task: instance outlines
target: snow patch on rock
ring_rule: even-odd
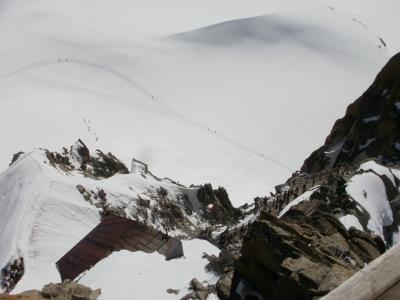
[[[372,231],[379,235],[384,241],[383,227],[391,225],[393,222],[393,214],[389,202],[387,198],[385,186],[381,179],[376,175],[372,173],[366,173],[353,176],[346,188],[347,193],[355,199],[370,215],[367,227]]]
[[[341,217],[340,216],[339,220],[345,227],[347,230],[351,227],[354,227],[359,230],[364,231],[364,230],[357,217],[353,215],[345,215]]]
[[[395,186],[396,183],[395,182],[394,176],[391,170],[391,169],[388,168],[381,165],[376,162],[371,160],[372,161],[369,161],[360,165],[359,170],[363,170],[366,171],[371,170],[378,174],[379,175],[384,175],[388,177],[392,182]]]
[[[288,211],[293,207],[296,205],[297,205],[304,201],[308,201],[313,192],[318,189],[319,186],[316,186],[302,194],[292,201],[279,213],[278,218],[280,218]]]

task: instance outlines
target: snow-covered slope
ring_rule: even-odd
[[[40,287],[47,283],[60,281],[60,277],[55,265],[58,260],[100,222],[101,213],[110,212],[143,222],[172,236],[187,238],[195,236],[197,232],[209,225],[208,221],[201,217],[201,206],[197,197],[198,187],[187,188],[167,179],[160,179],[151,174],[143,163],[134,160],[130,174],[116,174],[107,178],[95,175],[97,171],[88,164],[84,170],[78,169],[83,159],[77,155],[81,144],[77,143],[63,159],[44,150],[35,150],[21,156],[4,172],[0,175],[0,194],[1,198],[0,221],[0,264],[1,268],[14,259],[20,257],[24,257],[25,267],[25,274],[17,285],[15,291],[22,291]],[[181,274],[180,280],[173,282],[177,285],[170,288],[183,289],[193,277],[188,272],[203,274],[201,280],[212,279],[214,275],[205,273],[204,266],[208,261],[202,258],[202,252],[217,254],[217,249],[209,243],[204,241],[193,240],[184,242],[184,248],[187,258],[162,263],[163,269],[172,272],[179,269]],[[124,257],[132,255],[128,262],[135,263],[139,260],[143,263],[135,266],[136,274],[145,273],[152,264],[166,259],[157,253],[148,256],[129,252],[131,254],[120,254]],[[87,284],[102,285],[106,279],[100,276],[102,268],[100,264],[98,276],[96,269],[87,273]],[[168,212],[175,204],[175,220],[169,220]],[[121,284],[129,288],[133,285],[119,278]],[[166,293],[163,286],[158,289],[154,289],[155,293]],[[105,295],[112,293],[106,284]],[[69,163],[61,163],[65,157],[69,158]],[[137,290],[146,288],[137,283]],[[146,299],[161,299],[155,296]],[[113,299],[106,295],[104,299]],[[110,170],[107,165],[103,170]],[[145,269],[146,261],[150,262]],[[74,164],[77,169],[71,169]],[[163,215],[158,215],[161,209]]]
[[[2,208],[0,212],[0,225],[2,229],[0,233],[0,265],[4,266],[14,256],[24,256],[26,271],[21,281],[16,288],[21,291],[41,286],[47,282],[59,280],[59,275],[54,263],[95,226],[100,220],[100,216],[96,208],[92,207],[88,202],[81,200],[76,189],[60,178],[61,174],[54,168],[44,164],[47,159],[43,152],[39,151],[28,154],[22,158],[0,176]]]
[[[166,261],[165,258],[157,253],[150,254],[142,253],[133,253],[126,251],[115,252],[107,258],[100,262],[82,277],[79,282],[93,288],[101,287],[102,291],[102,295],[100,299],[130,299],[134,300],[151,299],[180,299],[189,292],[189,282],[192,278],[196,278],[201,282],[206,282],[209,284],[215,284],[218,278],[214,273],[205,271],[205,265],[209,262],[203,256],[204,251],[210,255],[218,255],[219,251],[216,247],[205,241],[201,240],[183,241],[183,246],[185,250],[185,258]],[[166,293],[168,289],[174,290],[175,292]]]
[[[0,84],[0,119],[2,144],[0,148],[0,169],[8,165],[11,154],[21,150],[42,147],[56,149],[81,137],[91,146],[113,152],[127,163],[132,156],[147,162],[157,174],[173,177],[186,184],[211,181],[226,186],[236,204],[250,201],[253,196],[266,193],[277,182],[282,181],[298,168],[304,157],[321,142],[333,121],[341,115],[346,105],[367,85],[390,55],[378,37],[378,28],[372,32],[357,22],[346,12],[330,9],[327,3],[319,1],[252,1],[251,5],[242,1],[182,1],[89,1],[39,1],[7,0],[0,4],[1,63]]]
[[[384,41],[389,52],[393,54],[397,53],[400,48],[400,40],[398,37],[397,29],[399,25],[396,12],[398,9],[399,4],[397,0],[382,0],[384,1],[376,0],[316,0],[319,2],[331,7],[340,14],[344,14],[353,19],[372,33],[377,35]]]

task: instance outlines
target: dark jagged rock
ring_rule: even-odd
[[[81,194],[83,195],[84,194],[86,190],[85,189],[82,185],[77,185],[76,187],[80,193]]]
[[[78,140],[75,145],[75,147],[74,147],[79,157],[79,159],[82,165],[84,165],[90,162],[91,158],[90,156],[90,152],[88,148],[81,139],[78,139]]]
[[[343,214],[356,213],[360,215],[368,213],[364,210],[361,210],[355,201],[346,193],[345,188],[347,183],[341,176],[330,177],[328,184],[321,186],[312,193],[309,200],[319,200],[326,205],[326,211],[329,211],[338,213],[342,212]]]
[[[204,254],[203,256],[205,259],[206,257],[209,262],[210,263],[206,266],[206,270],[211,271],[212,271],[217,274],[222,274],[228,270],[233,269],[234,265],[234,263],[235,253],[229,249],[221,249],[220,253],[219,253],[218,257],[214,255],[208,256],[210,255]]]
[[[21,156],[21,155],[25,154],[25,153],[21,151],[19,152],[14,154],[10,163],[9,166],[13,165]]]
[[[240,209],[234,208],[225,189],[223,187],[219,187],[215,190],[213,190],[212,185],[208,183],[200,187],[197,194],[199,200],[203,206],[203,212],[206,217],[212,222],[217,223],[224,223],[224,224],[236,222],[240,216]]]
[[[164,228],[167,232],[172,229],[179,228],[182,224],[186,222],[183,214],[181,208],[172,202],[164,199],[159,199],[159,206],[152,208],[152,217],[154,220],[158,219]]]
[[[218,298],[222,300],[228,300],[230,296],[231,289],[233,276],[234,273],[233,270],[229,270],[223,274],[217,282],[216,286],[216,290]]]
[[[213,292],[214,291],[214,287],[212,286],[204,285],[197,280],[199,279],[194,278],[190,281],[189,285],[189,289],[193,291],[181,298],[181,300],[206,300],[209,294]]]
[[[351,164],[355,164],[360,162],[367,158],[376,158],[381,159],[383,163],[399,162],[400,158],[400,52],[390,60],[377,76],[373,83],[364,94],[353,103],[348,106],[345,116],[343,118],[336,121],[331,132],[322,147],[312,153],[305,161],[301,169],[304,172],[310,173],[317,172],[344,162]]]
[[[118,173],[123,174],[127,174],[130,172],[125,165],[121,162],[111,153],[105,154],[99,150],[96,151],[98,158],[93,158],[90,162],[93,168],[93,175],[97,177],[102,177],[107,178],[112,176]]]
[[[70,163],[70,160],[66,153],[61,154],[57,152],[51,152],[47,150],[46,151],[45,150],[46,154],[48,160],[50,164],[51,165],[56,167],[57,166],[66,172],[73,170],[74,170],[74,166]]]
[[[106,154],[99,150],[96,150],[96,155],[91,155],[89,150],[85,144],[79,139],[69,150],[64,147],[63,153],[53,152],[46,150],[46,155],[51,165],[56,166],[67,172],[76,169],[76,163],[78,164],[78,168],[87,176],[99,178],[108,178],[117,174],[128,174],[129,172],[128,168],[111,153]]]
[[[203,258],[204,257],[208,259],[209,263],[206,267],[206,271],[211,271],[220,276],[215,286],[215,289],[219,299],[225,300],[229,299],[234,271],[234,260],[240,256],[236,252],[231,249],[223,248],[219,254],[218,257],[213,255],[211,256],[204,254]]]
[[[0,287],[7,293],[8,293],[13,290],[13,289],[22,277],[24,273],[24,261],[23,257],[19,257],[15,259],[14,259],[1,269],[0,276]]]
[[[248,293],[255,292],[270,300],[277,299],[311,299],[325,295],[362,267],[380,255],[385,249],[383,241],[370,234],[352,229],[349,233],[335,216],[327,212],[327,205],[319,200],[316,199],[304,202],[292,209],[280,219],[276,218],[262,211],[259,220],[251,224],[244,238],[240,258],[236,261],[231,293],[232,299],[240,299],[236,291],[245,285]]]
[[[166,292],[169,294],[173,294],[177,295],[179,292],[179,290],[175,289],[168,288]]]

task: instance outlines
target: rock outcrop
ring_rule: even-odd
[[[379,159],[384,163],[394,163],[399,162],[400,158],[400,52],[390,60],[377,76],[374,82],[362,96],[353,103],[348,106],[346,113],[344,117],[336,121],[331,132],[327,138],[324,145],[310,155],[305,161],[301,169],[302,172],[311,173],[317,172],[337,165],[342,163],[355,164],[359,163],[367,158],[375,158]]]
[[[228,195],[227,191],[222,187],[218,187],[215,191],[210,183],[200,186],[200,187],[197,193],[197,197],[202,205],[203,215],[207,217],[212,223],[216,223],[231,224],[237,222],[241,214],[239,209],[233,207]]]
[[[346,115],[336,122],[324,145],[312,153],[305,161],[300,171],[295,173],[285,184],[277,186],[277,191],[269,197],[257,198],[256,207],[260,212],[258,219],[248,227],[243,239],[240,255],[235,261],[234,273],[231,290],[231,299],[246,299],[247,296],[253,299],[316,299],[326,294],[383,253],[392,245],[394,237],[399,231],[400,208],[399,201],[399,179],[396,167],[400,162],[400,53],[392,58],[378,75],[369,89],[358,99],[347,108]],[[347,221],[346,228],[339,218],[347,217],[354,221]]]
[[[214,287],[212,286],[207,285],[209,284],[204,284],[199,281],[198,279],[194,278],[190,281],[189,288],[192,291],[180,299],[183,300],[206,300],[209,294],[213,293]]]
[[[71,148],[64,148],[63,153],[53,152],[45,150],[49,164],[67,173],[80,172],[85,176],[94,179],[105,179],[118,174],[136,173],[144,179],[149,179],[160,183],[160,187],[149,188],[146,194],[136,194],[137,204],[134,211],[127,213],[126,206],[116,206],[111,203],[107,191],[100,188],[96,190],[90,189],[82,184],[78,184],[76,188],[85,200],[99,209],[102,217],[112,215],[126,218],[133,217],[147,223],[157,224],[167,233],[179,229],[183,234],[193,237],[209,238],[202,235],[202,229],[194,227],[189,218],[194,214],[199,221],[210,226],[217,225],[231,225],[237,223],[241,214],[240,209],[234,208],[225,189],[221,187],[214,189],[210,183],[188,188],[168,178],[159,178],[150,171],[148,165],[132,158],[131,173],[120,160],[111,153],[106,154],[99,150],[93,155],[83,141],[79,139]],[[173,194],[164,187],[163,183],[176,186],[183,192]]]
[[[254,294],[258,294],[267,299],[291,300],[296,299],[311,299],[325,295],[366,264],[380,255],[385,249],[380,246],[384,243],[378,238],[367,233],[358,231],[354,229],[350,232],[332,215],[328,211],[325,205],[317,200],[312,200],[303,203],[302,207],[289,211],[282,219],[278,219],[265,212],[261,213],[259,219],[250,226],[244,238],[240,258],[236,261],[231,294],[232,299],[241,299],[239,295],[245,296]]]
[[[0,295],[0,300],[49,300],[47,299],[56,300],[97,300],[101,293],[100,289],[93,290],[83,285],[67,280],[62,283],[51,283],[43,287],[42,291],[33,290],[14,295]]]
[[[20,280],[24,273],[24,261],[23,257],[19,257],[14,259],[13,259],[5,266],[1,269],[0,276],[0,288],[3,290],[7,293],[9,293],[15,286],[19,280]]]
[[[79,139],[70,149],[64,148],[63,153],[53,152],[46,150],[46,155],[51,165],[59,167],[65,171],[79,170],[83,172],[85,176],[88,176],[98,178],[108,178],[116,174],[128,174],[129,172],[128,168],[118,159],[111,153],[106,154],[99,150],[96,150],[96,154],[92,155],[87,147],[82,140]]]

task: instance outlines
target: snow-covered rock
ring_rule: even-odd
[[[395,244],[398,240],[392,237],[398,234],[400,228],[396,217],[396,224],[393,224],[396,211],[392,211],[398,201],[400,187],[398,173],[396,177],[397,170],[379,164],[374,161],[369,161],[362,164],[358,169],[363,172],[352,177],[349,182],[346,189],[347,193],[361,206],[368,212],[369,218],[367,228],[373,232],[379,235],[385,240],[393,240]],[[395,226],[388,233],[387,228]],[[394,188],[395,195],[390,191]],[[384,178],[389,181],[385,183]]]
[[[279,213],[278,217],[280,218],[293,208],[305,201],[309,200],[313,197],[325,201],[331,206],[332,201],[338,203],[330,207],[330,208],[347,230],[352,226],[359,230],[371,232],[378,235],[390,245],[398,242],[398,236],[400,229],[400,223],[397,217],[400,193],[400,173],[396,167],[386,166],[374,160],[370,160],[363,163],[348,174],[344,180],[344,195],[338,195],[338,187],[334,186],[334,182],[329,182],[319,183],[298,196],[287,204]],[[321,193],[320,183],[323,189],[324,184],[329,188],[335,187],[329,194],[322,193],[322,197],[314,195],[314,192]],[[350,205],[351,201],[355,203]]]
[[[195,238],[207,227],[211,226],[206,203],[201,203],[197,195],[203,186],[188,188],[169,179],[165,180],[158,178],[145,168],[134,167],[131,173],[126,173],[126,169],[113,155],[100,152],[90,156],[88,148],[86,158],[82,160],[82,153],[77,155],[79,147],[75,146],[61,154],[44,150],[34,150],[22,156],[0,175],[0,246],[0,267],[5,266],[12,258],[24,257],[25,274],[15,288],[17,292],[40,287],[49,282],[57,282],[60,278],[54,262],[59,259],[100,222],[101,215],[114,214],[143,222],[156,229],[166,232],[171,236],[183,238]],[[187,255],[187,259],[181,259],[183,268],[188,271],[192,260],[199,263],[203,261],[200,255],[202,251],[214,253],[216,248],[207,242],[194,240],[185,242],[189,249],[184,251]],[[164,262],[165,273],[169,267],[171,272],[180,266],[181,262],[171,263]],[[144,260],[145,254],[131,254],[133,261]],[[214,207],[220,210],[218,195],[208,199],[217,202]],[[180,283],[179,290],[191,280],[190,276]],[[149,257],[148,261],[157,260],[158,254]],[[203,267],[192,265],[200,272],[204,272]],[[135,166],[140,163],[135,160]],[[160,261],[165,258],[160,256]]]

